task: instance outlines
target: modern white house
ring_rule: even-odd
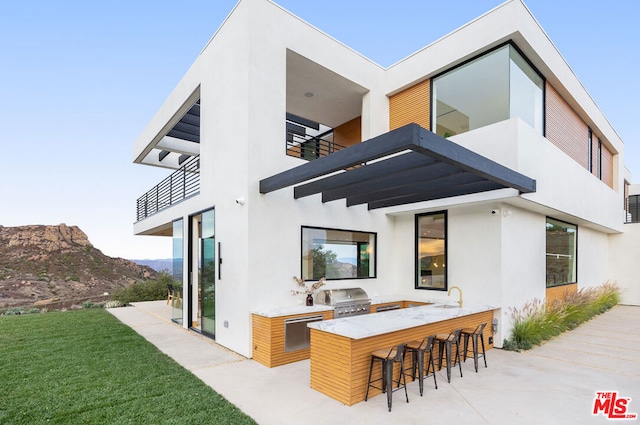
[[[640,305],[640,285],[632,261],[640,254],[638,205],[640,187],[633,186],[624,164],[624,144],[523,2],[519,0],[508,1],[390,67],[383,68],[269,0],[240,0],[137,140],[133,150],[135,163],[168,168],[170,176],[139,199],[134,234],[174,238],[174,273],[183,302],[174,304],[174,320],[245,356],[252,357],[252,312],[303,306],[305,296],[290,294],[296,287],[293,275],[313,282],[326,276],[326,288],[360,287],[374,300],[401,294],[406,299],[452,299],[447,292],[453,285],[463,290],[465,302],[495,305],[495,346],[500,347],[511,329],[510,310],[536,298],[556,297],[562,292],[615,280],[623,289],[623,303]]]

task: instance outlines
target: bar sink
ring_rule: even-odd
[[[453,308],[459,308],[459,307],[455,305],[451,305],[443,304],[441,305],[437,305],[433,307],[436,308],[444,308],[448,309]]]

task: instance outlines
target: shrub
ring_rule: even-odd
[[[606,282],[598,287],[581,289],[574,294],[569,294],[562,299],[545,305],[539,298],[527,303],[520,309],[511,308],[511,315],[513,319],[513,327],[509,338],[504,341],[503,348],[514,351],[527,350],[567,330],[573,329],[584,322],[616,305],[619,301],[620,295],[620,290],[616,283]]]
[[[124,304],[141,301],[149,301],[165,299],[167,296],[167,284],[175,284],[170,274],[166,272],[160,272],[157,279],[140,282],[135,283],[131,286],[114,291],[112,296],[114,300],[117,300]]]
[[[86,302],[84,302],[82,306],[84,309],[97,308],[102,308],[104,304],[100,303],[96,303],[89,301]]]
[[[124,305],[123,303],[118,300],[112,300],[110,301],[109,301],[104,304],[104,308],[114,308],[123,307]]]

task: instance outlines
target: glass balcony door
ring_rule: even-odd
[[[189,300],[191,324],[191,328],[213,338],[215,337],[215,219],[215,213],[213,209],[191,217],[191,239],[190,262],[191,266]]]

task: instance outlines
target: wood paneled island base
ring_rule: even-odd
[[[489,338],[492,334],[491,325],[494,315],[492,310],[463,315],[381,334],[360,338],[354,338],[327,331],[311,328],[310,367],[310,387],[349,406],[364,400],[372,352],[378,349],[390,348],[397,344],[414,340],[419,340],[429,335],[447,333],[456,328],[474,328],[481,323],[487,323],[484,332],[486,350],[493,348],[493,344],[489,344]],[[411,356],[407,356],[405,366],[410,374]],[[369,398],[382,392],[372,388],[369,393]],[[377,313],[375,316],[389,314],[389,320],[393,319],[394,312]],[[374,368],[374,378],[380,378],[380,368]],[[437,345],[434,345],[434,355],[437,359]],[[463,348],[461,343],[461,354]]]

